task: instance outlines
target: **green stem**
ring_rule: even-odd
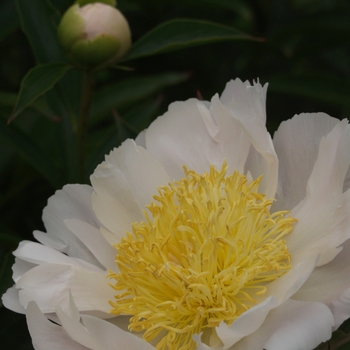
[[[88,119],[91,101],[93,94],[95,79],[94,73],[86,71],[83,74],[82,91],[81,98],[81,102],[78,120],[77,138],[78,158],[79,174],[81,182],[85,182],[86,151],[86,143],[88,128]]]

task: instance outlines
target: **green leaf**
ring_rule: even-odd
[[[108,112],[113,108],[118,110],[127,106],[129,106],[145,98],[168,86],[175,85],[184,81],[188,78],[188,74],[184,73],[176,73],[168,72],[161,74],[136,78],[132,78],[106,87],[97,92],[92,102],[90,117],[90,126],[100,121],[102,115]]]
[[[51,184],[56,188],[61,187],[63,182],[61,175],[54,166],[52,160],[39,148],[37,144],[31,139],[21,130],[14,124],[8,125],[2,120],[0,120],[0,137],[16,150],[18,154],[24,158],[29,163]]]
[[[40,96],[29,106],[27,107],[32,108],[47,118],[53,121],[58,121],[61,119],[56,115],[54,114],[48,105],[46,100],[44,96]],[[18,94],[6,92],[4,91],[0,91],[0,106],[9,107],[12,109],[15,107],[18,98]]]
[[[28,72],[21,82],[21,86],[16,105],[9,120],[9,122],[15,118],[28,106],[40,96],[51,89],[67,72],[72,66],[62,63],[50,63],[34,67]]]
[[[174,51],[181,50],[190,47],[211,43],[229,40],[260,40],[233,28],[219,24],[211,22],[199,20],[181,19],[176,19],[164,23],[158,26],[140,39],[134,44],[129,52],[122,61],[122,62],[137,58],[159,54]]]
[[[48,0],[15,0],[22,30],[26,34],[38,63],[57,62],[61,62],[65,60],[65,55],[58,41],[57,35],[58,11]]]

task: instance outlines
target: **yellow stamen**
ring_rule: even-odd
[[[261,177],[248,184],[245,176],[236,172],[226,177],[227,167],[226,162],[220,171],[211,166],[209,173],[199,174],[184,167],[185,177],[179,181],[160,188],[152,203],[147,208],[150,213],[144,212],[145,222],[133,223],[132,229],[120,243],[115,246],[117,253],[116,260],[120,269],[119,273],[110,272],[108,277],[116,281],[111,287],[120,292],[110,304],[112,314],[131,315],[129,327],[131,331],[144,332],[143,336],[146,341],[157,343],[156,350],[191,350],[197,347],[192,338],[194,334],[200,333],[206,328],[216,327],[223,321],[229,325],[239,316],[257,303],[257,298],[267,292],[267,284],[281,276],[291,268],[290,255],[283,237],[292,231],[294,218],[286,217],[287,211],[271,213],[269,209],[273,201],[257,191],[260,183]]]

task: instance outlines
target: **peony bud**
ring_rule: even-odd
[[[71,60],[80,67],[91,69],[108,65],[115,62],[125,55],[131,46],[131,33],[128,23],[122,14],[114,7],[100,2],[96,2],[81,6],[78,3],[70,7],[63,16],[58,28],[58,36],[61,43],[64,48],[68,53]]]
[[[104,3],[110,5],[114,7],[116,7],[116,0],[76,0],[75,3],[81,6],[88,5],[86,4],[93,3],[97,3],[95,2]]]

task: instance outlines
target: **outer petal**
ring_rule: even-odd
[[[242,173],[244,172],[244,168],[248,155],[251,144],[249,137],[239,121],[232,116],[231,112],[221,101],[218,95],[215,95],[211,101],[210,111],[213,116],[218,127],[218,133],[215,138],[221,148],[221,163],[225,158],[227,161],[229,173],[233,173],[236,170]],[[239,152],[232,150],[236,150],[239,149]],[[219,167],[222,164],[218,164]]]
[[[15,282],[17,282],[20,277],[33,268],[37,266],[37,264],[31,263],[21,259],[17,258],[15,258],[15,262],[13,266],[12,267],[13,273],[12,277]]]
[[[87,223],[79,220],[70,219],[72,220],[65,220],[66,226],[74,233],[96,258],[106,269],[111,269],[116,272],[118,270],[118,266],[115,261],[116,250],[111,246],[103,236],[99,230]]]
[[[347,172],[346,177],[344,181],[343,191],[345,192],[346,191],[350,188],[350,166]]]
[[[129,332],[121,329],[113,324],[99,318],[88,315],[80,315],[77,306],[70,292],[67,304],[67,293],[65,299],[57,308],[57,314],[63,330],[69,334],[70,338],[78,343],[83,345],[90,349],[97,350],[114,350],[118,349],[137,350],[141,349],[150,350],[155,350],[153,346]]]
[[[60,323],[63,329],[67,332],[71,339],[72,339],[78,343],[92,349],[98,349],[96,343],[89,333],[80,321],[80,315],[77,307],[74,302],[73,297],[69,291],[68,305],[64,308],[63,304],[56,306],[56,312]]]
[[[38,265],[48,263],[70,265],[72,265],[89,270],[97,272],[101,272],[101,269],[94,265],[82,260],[68,256],[51,248],[38,243],[33,242],[29,241],[21,241],[17,249],[13,252],[14,256],[20,259],[33,264]]]
[[[197,334],[193,336],[193,339],[197,342],[198,346],[198,350],[211,350],[212,348],[203,343],[202,342],[200,337],[201,336]]]
[[[173,180],[183,177],[182,165],[185,165],[199,173],[207,172],[211,163],[220,168],[226,158],[230,170],[237,170],[243,172],[249,149],[255,149],[260,162],[258,167],[252,165],[247,169],[255,176],[266,174],[262,187],[267,189],[268,195],[274,196],[277,184],[277,158],[273,149],[272,141],[264,125],[264,118],[260,114],[265,115],[265,100],[266,88],[262,88],[260,84],[251,85],[247,82],[243,83],[238,79],[228,84],[221,98],[214,96],[210,104],[193,99],[184,102],[171,104],[168,112],[153,123],[146,132],[146,146],[164,165]]]
[[[294,295],[304,284],[310,276],[314,269],[318,258],[318,256],[312,256],[312,254],[309,258],[302,261],[293,266],[288,272],[269,284],[267,286],[269,294],[275,296],[279,303],[279,305],[283,303]]]
[[[106,275],[106,271],[104,271],[94,265],[82,260],[68,256],[51,248],[38,243],[27,241],[22,241],[17,249],[13,253],[16,257],[15,263],[13,267],[13,278],[16,283],[15,288],[21,288],[25,289],[14,293],[14,289],[9,289],[4,296],[4,303],[8,308],[18,312],[23,312],[23,309],[31,299],[26,299],[24,296],[28,294],[33,296],[34,301],[39,299],[45,304],[47,300],[53,299],[58,297],[57,292],[62,287],[55,286],[51,286],[49,282],[52,276],[50,273],[42,276],[37,280],[38,275],[36,271],[46,271],[47,265],[52,266],[52,265],[61,266],[63,270],[72,268],[78,270],[86,271],[85,274]],[[53,288],[50,294],[42,298],[41,296],[44,291],[49,291],[50,286]],[[30,275],[35,279],[28,284],[25,282]],[[40,285],[46,277],[48,284],[44,283],[44,288]],[[68,281],[61,281],[62,285],[71,283]],[[38,265],[45,266],[38,269]],[[52,311],[46,312],[53,312],[53,306],[51,306]],[[36,281],[38,284],[36,287]]]
[[[168,176],[160,163],[154,159],[152,155],[143,148],[137,145],[131,140],[126,140],[119,148],[112,151],[106,158],[105,162],[99,165],[91,177],[91,181],[95,191],[92,201],[94,210],[100,220],[106,228],[120,239],[125,233],[131,229],[131,224],[135,221],[140,221],[144,219],[142,211],[152,200],[154,194],[157,194],[157,188],[162,185],[166,185],[170,180]]]
[[[327,136],[321,140],[318,156],[309,179],[307,186],[305,199],[295,208],[292,211],[292,215],[298,219],[298,223],[295,226],[293,233],[286,237],[289,250],[293,257],[293,253],[309,255],[312,250],[320,255],[319,265],[325,264],[334,258],[334,257],[340,250],[336,248],[349,237],[350,232],[344,231],[332,232],[333,228],[344,219],[344,215],[349,216],[341,208],[345,196],[342,194],[344,178],[350,163],[350,158],[348,153],[350,148],[350,127],[345,119],[344,121],[338,123],[334,128]]]
[[[308,113],[297,115],[287,121],[282,122],[275,134],[273,140],[275,148],[279,161],[279,185],[276,199],[278,200],[274,205],[275,210],[290,210],[298,204],[305,196],[307,183],[310,176],[318,155],[320,141],[322,137],[326,137],[329,133],[340,120],[331,117],[323,113],[317,113],[309,114]]]
[[[262,87],[259,83],[255,83],[252,85],[247,81],[243,82],[238,78],[228,82],[220,98],[222,102],[225,106],[233,107],[234,110],[240,111],[243,115],[250,114],[254,115],[254,119],[255,119],[261,124],[266,125],[266,106],[265,108],[266,101],[267,83]]]
[[[291,299],[270,313],[261,327],[256,332],[245,338],[230,349],[235,350],[259,350],[263,349],[270,350],[298,350],[313,349],[322,342],[328,340],[331,336],[332,328],[334,320],[331,312],[324,304],[315,302],[310,303],[297,301]]]
[[[19,302],[19,293],[18,289],[12,287],[7,290],[5,294],[3,294],[2,299],[3,305],[7,308],[15,312],[25,314],[25,309]]]
[[[220,143],[219,128],[205,103],[195,99],[191,99],[185,102],[176,102],[170,105],[168,112],[154,121],[147,130],[145,137],[147,149],[163,164],[167,172],[172,180],[177,180],[184,177],[183,164],[199,173],[202,173],[209,170],[211,163],[220,168],[225,156],[222,152],[222,146]]]
[[[62,327],[49,321],[41,312],[37,305],[33,301],[29,303],[27,310],[27,320],[29,331],[32,337],[33,345],[36,350],[68,350],[66,349],[75,350],[87,350],[90,348],[85,347],[71,339]]]
[[[108,313],[110,309],[108,301],[114,299],[114,291],[108,284],[106,278],[106,274],[103,270],[99,273],[82,269],[72,265],[63,265],[46,263],[34,268],[21,277],[15,287],[20,289],[19,296],[19,301],[25,308],[29,302],[33,300],[37,303],[43,313],[49,313],[55,312],[55,308],[66,296],[67,290],[71,290],[79,310],[95,313],[100,311],[101,317],[108,317]]]
[[[276,192],[278,176],[278,161],[271,138],[265,126],[266,117],[265,106],[267,84],[263,88],[258,82],[252,85],[248,82],[242,82],[238,79],[228,83],[220,99],[227,108],[234,119],[238,122],[245,134],[251,144],[250,153],[245,168],[245,172],[251,174],[255,178],[264,174],[260,189],[263,192],[269,197],[274,197]],[[240,149],[240,145],[237,147],[232,148],[233,152]]]
[[[334,330],[338,329],[343,322],[349,318],[350,314],[350,287],[342,291],[336,298],[332,299],[330,303],[329,304],[330,310],[331,310],[333,314],[335,319]]]
[[[87,330],[94,340],[98,345],[101,350],[146,350],[154,350],[155,348],[150,344],[131,333],[123,330],[104,320],[94,317],[87,315],[82,315],[82,319],[83,323]]]
[[[244,337],[258,330],[261,325],[265,322],[265,319],[270,311],[277,308],[287,300],[303,285],[310,275],[314,268],[317,257],[310,257],[310,259],[300,262],[296,265],[284,275],[267,286],[268,290],[267,293],[268,297],[264,296],[265,299],[261,298],[256,306],[252,307],[240,316],[229,326],[223,323],[217,328],[217,334],[223,343],[224,345],[224,349],[229,348],[232,346]]]
[[[92,208],[91,203],[92,187],[85,185],[65,185],[63,189],[58,191],[48,200],[48,204],[43,213],[43,220],[48,234],[35,230],[34,235],[36,239],[45,245],[63,252],[72,257],[76,257],[90,262],[94,264],[98,264],[94,256],[66,226],[63,220],[70,219],[78,219],[86,222],[95,227],[99,227],[100,225]]]
[[[224,349],[228,349],[237,342],[244,337],[252,333],[258,329],[264,321],[270,310],[277,307],[278,303],[275,297],[269,297],[262,302],[248,310],[233,322],[231,326],[227,326],[223,321],[216,330],[219,337],[224,345]]]
[[[350,266],[350,241],[348,240],[343,245],[343,250],[329,263],[320,267],[316,268],[312,274],[306,282],[293,297],[298,300],[309,301],[318,301],[326,304],[330,308],[334,315],[335,319],[335,328],[339,327],[343,321],[350,317],[350,290],[349,286]]]

